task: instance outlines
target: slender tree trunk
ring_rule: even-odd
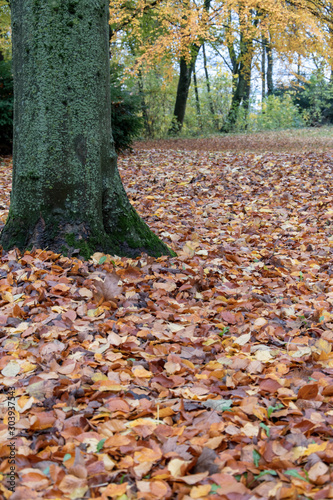
[[[273,58],[272,49],[270,43],[268,42],[266,46],[267,62],[267,91],[268,95],[272,94],[274,90],[273,77]]]
[[[186,57],[181,57],[180,62],[180,71],[177,89],[177,93],[174,111],[174,115],[172,124],[169,130],[169,134],[176,134],[181,131],[184,121],[187,102],[189,90],[190,87],[192,74],[195,63],[200,47],[196,46],[192,46],[191,50],[192,54],[192,58],[188,63],[185,58]]]
[[[199,96],[198,89],[196,73],[195,65],[194,64],[193,73],[193,78],[195,94],[196,109],[198,118],[199,124],[200,129],[202,129],[201,113]]]
[[[204,67],[206,82],[207,92],[210,111],[212,115],[214,123],[215,128],[218,130],[218,123],[215,117],[215,113],[214,104],[212,98],[210,83],[209,75],[208,70],[206,53],[205,48],[205,44],[203,44],[203,53]]]
[[[251,80],[251,74],[252,73],[249,72],[245,73],[244,84],[244,89],[243,106],[246,112],[246,116],[248,114],[250,103]]]
[[[332,86],[333,82],[333,29],[330,25],[329,30],[329,48],[330,50],[329,59],[330,73],[330,77],[329,81]],[[332,18],[333,18],[333,5],[330,10]]]
[[[262,102],[265,98],[266,94],[266,40],[263,34],[262,37],[262,44],[261,63],[261,71],[262,91]]]
[[[230,109],[226,120],[221,129],[222,132],[228,133],[234,129],[237,120],[239,109],[243,101],[245,107],[248,111],[248,100],[245,98],[249,97],[250,85],[250,75],[244,72],[239,74],[237,85],[233,94]],[[249,78],[249,80],[246,79]]]
[[[145,129],[148,136],[148,137],[152,137],[152,133],[149,121],[149,118],[147,110],[147,106],[145,100],[144,88],[143,81],[142,73],[141,69],[139,69],[138,74],[138,85],[141,104],[142,115],[143,117]]]
[[[190,60],[188,63],[185,57],[181,57],[180,62],[180,73],[178,83],[176,100],[172,124],[169,130],[169,134],[173,135],[181,131],[184,121],[187,101],[189,89],[191,81],[191,77],[200,48],[204,40],[200,40],[197,44],[192,44],[190,48],[191,54]],[[204,11],[206,14],[209,12],[211,0],[204,0]]]
[[[251,81],[251,69],[253,54],[253,41],[251,40],[245,42],[241,40],[241,46],[242,48],[239,59],[241,63],[237,64],[233,64],[233,76],[235,70],[238,70],[237,77],[237,83],[233,88],[232,100],[228,115],[221,129],[221,132],[228,133],[234,129],[237,119],[240,106],[243,103],[246,113],[248,112],[249,106],[250,89]]]
[[[205,44],[203,44],[203,55],[204,67],[206,82],[207,91],[209,104],[210,110],[212,115],[214,116],[215,114],[215,112],[213,104],[211,97],[211,92],[210,83],[207,65],[207,60],[205,48]]]
[[[170,250],[153,234],[130,205],[122,185],[117,166],[111,131],[108,11],[108,0],[12,0],[12,13],[14,92],[14,122],[13,185],[9,216],[1,236],[1,242],[5,250],[16,246],[22,249],[34,246],[63,252],[80,249],[82,255],[87,256],[97,249],[113,254],[124,255],[137,255],[142,251],[155,255],[170,254]]]

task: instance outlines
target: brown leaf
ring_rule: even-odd
[[[215,461],[218,456],[215,451],[209,448],[204,447],[200,455],[197,460],[195,467],[190,471],[195,474],[203,472],[208,471],[209,475],[216,474],[219,470],[219,468]]]
[[[222,319],[228,323],[229,324],[236,324],[237,322],[237,320],[235,314],[234,314],[229,311],[223,311],[221,314]]]
[[[94,297],[96,302],[100,302],[101,300],[106,301],[111,301],[118,297],[122,292],[122,288],[119,284],[119,276],[115,273],[109,273],[104,275],[99,279],[94,279],[94,285],[97,292]]]
[[[311,400],[315,399],[318,393],[318,384],[310,384],[304,386],[300,388],[297,395],[297,399]]]

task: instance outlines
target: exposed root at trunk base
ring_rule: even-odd
[[[102,224],[100,228],[91,229],[90,224],[82,222],[68,222],[64,223],[53,219],[46,222],[41,216],[32,226],[25,221],[9,218],[1,234],[0,241],[5,251],[15,247],[22,251],[34,248],[48,249],[66,255],[80,255],[87,260],[96,250],[113,255],[132,257],[136,257],[142,253],[157,257],[164,255],[175,256],[175,253],[164,244],[133,211],[136,217],[134,217],[136,225],[130,216],[131,226],[128,225],[128,218],[124,217],[123,224],[119,224],[106,232]]]

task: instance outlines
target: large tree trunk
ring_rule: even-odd
[[[124,191],[117,167],[111,132],[109,64],[108,0],[13,0],[12,7],[14,93],[14,121],[13,186],[9,216],[1,236],[1,244],[6,250],[15,246],[23,249],[35,246],[64,252],[79,248],[82,255],[87,256],[97,249],[113,254],[133,256],[143,251],[153,255],[170,254],[170,250],[152,233],[131,206]]]

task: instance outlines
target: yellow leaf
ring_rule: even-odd
[[[34,403],[36,403],[36,402],[35,398],[26,396],[21,396],[17,401],[17,408],[20,413],[22,413],[27,410],[31,408]]]
[[[126,389],[126,387],[122,385],[118,384],[114,384],[113,381],[109,380],[104,380],[106,381],[102,381],[98,388],[98,390],[102,391],[106,391],[119,392]]]
[[[135,377],[144,378],[150,378],[154,375],[149,371],[148,371],[144,368],[140,366],[134,366],[132,369],[132,371]]]
[[[65,310],[65,308],[58,306],[52,306],[51,308],[52,312],[57,312],[55,313],[62,314]]]
[[[203,345],[208,346],[209,346],[217,342],[217,340],[215,340],[211,338],[212,339],[209,339],[203,342]]]
[[[108,377],[104,374],[100,372],[96,372],[98,373],[93,374],[91,378],[92,381],[95,382],[102,380],[108,380]]]
[[[190,497],[194,499],[197,499],[204,498],[210,493],[211,489],[211,485],[207,484],[205,485],[201,485],[192,487],[190,494]]]
[[[100,315],[104,312],[104,309],[100,307],[99,307],[95,309],[89,309],[87,313],[87,316],[90,317],[96,317]]]
[[[259,361],[266,362],[272,360],[273,358],[269,350],[263,350],[259,349],[255,354],[255,358]]]
[[[33,364],[28,361],[23,361],[21,365],[21,371],[25,373],[28,372],[35,370],[37,367],[37,365]]]
[[[309,445],[305,450],[303,454],[303,456],[308,456],[312,454],[313,453],[321,452],[326,450],[328,443],[329,442],[324,442],[320,445],[315,443]]]
[[[182,459],[175,458],[170,461],[167,467],[172,477],[176,478],[185,474],[187,466],[190,464],[190,461],[180,460]]]
[[[239,336],[239,337],[234,340],[234,343],[241,346],[245,345],[251,338],[251,334],[249,332],[248,334],[244,334]]]
[[[253,410],[253,414],[262,421],[263,420],[267,419],[267,410],[265,408],[261,407],[254,407]]]
[[[2,293],[2,299],[10,303],[14,302],[14,300],[13,295],[9,292],[7,291]]]
[[[315,346],[321,351],[327,354],[328,354],[331,352],[332,348],[331,344],[327,341],[324,339],[320,338],[315,342]]]
[[[85,297],[89,299],[93,297],[93,292],[87,288],[83,287],[79,289],[79,292],[78,292],[81,297]]]

